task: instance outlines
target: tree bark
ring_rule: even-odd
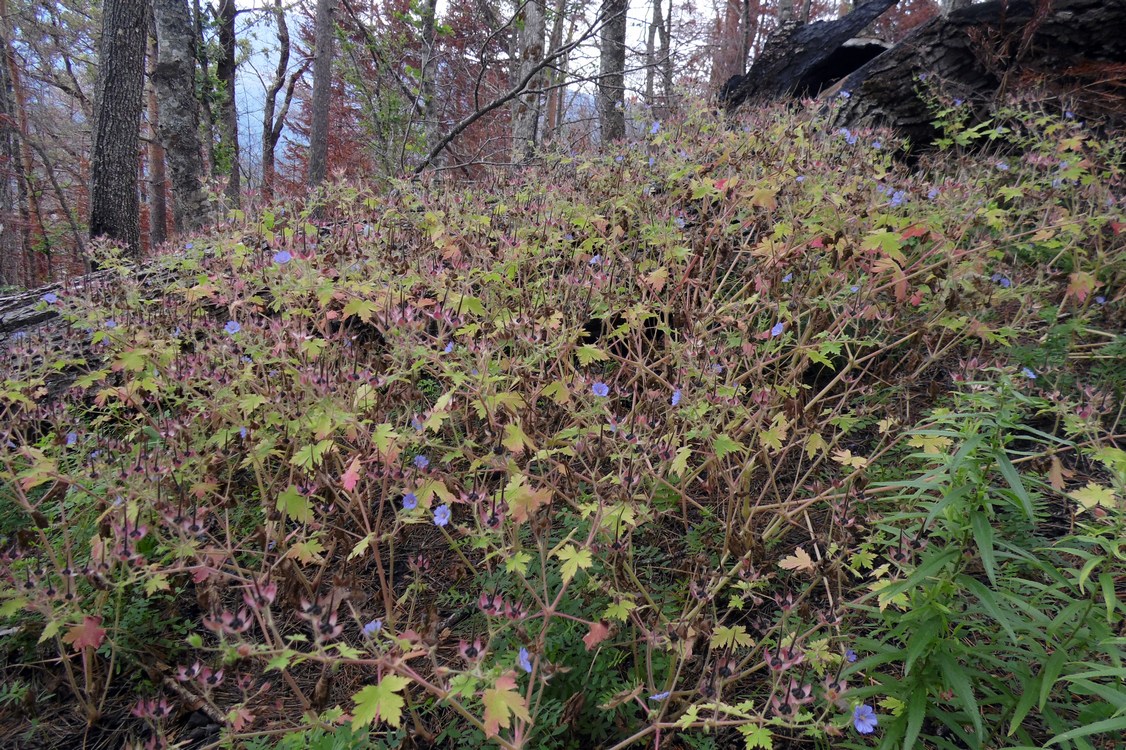
[[[0,222],[4,226],[0,231],[0,286],[27,284],[31,283],[28,263],[30,251],[29,219],[24,177],[21,130],[18,124],[20,120],[14,81],[11,75],[13,61],[10,46],[6,3],[0,0],[0,55],[4,55],[0,63],[0,171]]]
[[[167,215],[165,154],[160,142],[159,129],[159,107],[153,79],[155,68],[156,54],[155,49],[156,43],[154,38],[149,55],[150,64],[149,69],[150,86],[147,91],[147,114],[149,129],[148,156],[149,186],[149,242],[152,249],[161,245],[167,240]]]
[[[202,183],[203,169],[199,136],[198,103],[194,94],[194,39],[189,9],[185,0],[155,0],[153,7],[157,30],[157,63],[152,77],[160,105],[159,133],[171,176],[174,226],[177,232],[191,232],[207,222],[208,206]]]
[[[132,256],[140,257],[139,205],[137,183],[140,120],[142,105],[146,31],[144,3],[134,0],[106,0],[103,4],[103,25],[99,48],[99,67],[92,143],[90,236],[103,236],[123,244]]]
[[[1039,0],[993,0],[968,6],[945,17],[936,17],[921,25],[904,40],[847,77],[839,86],[850,94],[837,111],[837,123],[844,125],[889,124],[919,144],[932,141],[936,134],[932,124],[934,116],[928,103],[920,95],[920,75],[943,83],[967,101],[994,101],[1007,82],[1021,72],[1032,72],[1053,81],[1062,81],[1071,76],[1087,88],[1080,71],[1093,70],[1097,78],[1100,66],[1119,67],[1126,62],[1126,3],[1099,0],[1054,0],[1046,11]]]
[[[229,160],[230,165],[225,193],[232,206],[239,207],[241,198],[241,171],[236,98],[236,75],[237,57],[235,24],[236,18],[236,0],[219,0],[217,16],[219,45],[222,52],[216,67],[216,76],[223,86],[222,99],[220,105],[220,130],[222,146],[225,158]]]
[[[541,88],[545,76],[541,73],[530,80],[525,88],[537,90],[533,93],[524,93],[516,98],[512,115],[513,131],[512,161],[521,163],[533,157],[536,152],[541,93],[537,89]],[[523,13],[523,27],[519,30],[517,80],[521,80],[544,59],[544,41],[546,30],[544,0],[527,0]]]
[[[768,41],[765,48],[746,75],[732,77],[723,87],[719,97],[729,112],[753,98],[777,98],[806,90],[815,85],[819,70],[830,56],[892,6],[899,0],[868,0],[843,18],[801,25],[795,22],[786,23]]]
[[[308,164],[307,183],[310,187],[317,187],[324,181],[327,171],[328,135],[331,98],[333,53],[335,32],[333,14],[336,0],[317,0],[316,10],[313,72],[312,113],[310,135],[310,148]]]
[[[421,102],[420,117],[422,119],[425,145],[424,151],[428,152],[438,136],[439,124],[436,119],[435,106],[434,76],[436,65],[434,60],[436,51],[436,12],[437,0],[422,0],[420,11],[421,30],[423,43],[419,90]]]
[[[600,72],[597,89],[597,106],[602,144],[607,144],[625,137],[624,83],[626,15],[629,0],[604,0],[602,8],[603,24],[600,37]]]

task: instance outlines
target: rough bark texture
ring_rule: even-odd
[[[795,22],[783,25],[771,38],[746,75],[732,77],[723,87],[719,98],[730,112],[749,100],[756,98],[776,98],[809,89],[814,84],[815,75],[829,57],[891,7],[899,0],[869,0],[842,18],[802,25]]]
[[[144,3],[134,0],[106,0],[103,4],[103,26],[99,48],[99,72],[96,89],[91,168],[92,173],[90,231],[91,237],[104,236],[121,243],[136,257],[140,251],[139,206],[137,175],[140,119],[142,106],[146,29]]]
[[[540,89],[545,76],[541,74],[531,79],[526,88],[538,91],[519,95],[514,102],[512,119],[513,129],[513,149],[512,158],[515,163],[523,162],[533,157],[537,146],[538,125],[540,113]],[[523,25],[519,32],[517,81],[521,80],[543,60],[546,28],[546,18],[543,0],[528,0],[523,9]]]
[[[959,10],[972,4],[973,0],[941,0],[941,12],[944,16],[954,11]]]
[[[935,135],[931,122],[934,116],[918,92],[920,74],[953,88],[960,98],[985,101],[994,99],[1007,81],[1024,74],[1042,74],[1050,80],[1066,79],[1071,71],[1098,69],[1099,64],[1126,64],[1126,2],[1099,0],[1055,0],[1047,7],[1037,0],[997,0],[973,5],[925,23],[903,41],[847,77],[839,87],[851,93],[837,112],[840,125],[891,124],[916,142],[929,142]]]
[[[236,76],[236,36],[235,32],[236,6],[235,0],[220,0],[217,13],[219,45],[221,52],[216,68],[216,76],[223,86],[223,97],[220,104],[220,133],[225,154],[231,161],[225,193],[229,202],[235,207],[240,206],[241,186],[241,176],[240,153],[238,135],[238,116],[235,96]],[[161,0],[155,0],[159,6]]]
[[[317,0],[315,24],[315,44],[313,70],[312,115],[310,133],[310,152],[308,164],[307,184],[312,187],[320,185],[326,177],[327,165],[328,137],[332,79],[332,65],[335,33],[334,18],[335,0]]]
[[[198,103],[194,95],[194,45],[191,16],[185,0],[154,0],[154,11],[158,40],[158,53],[153,80],[160,106],[159,134],[166,156],[172,187],[174,225],[177,232],[191,232],[207,222],[207,198],[202,186],[203,167],[198,129]]]
[[[603,24],[600,37],[600,73],[598,81],[596,102],[602,143],[607,144],[625,137],[624,83],[626,15],[628,7],[628,0],[604,0],[602,8]]]
[[[423,124],[425,139],[424,151],[428,152],[439,135],[435,109],[434,77],[437,66],[435,62],[436,16],[437,0],[422,0],[420,8],[420,20],[423,46],[419,88],[421,103],[420,114]]]
[[[25,274],[29,242],[26,199],[24,188],[20,133],[14,83],[9,73],[11,64],[6,8],[0,1],[0,54],[3,58],[0,62],[0,286],[21,284],[30,281]]]
[[[164,150],[160,144],[159,127],[159,106],[154,84],[152,84],[156,58],[155,43],[150,47],[150,68],[149,72],[150,82],[147,92],[147,116],[149,128],[148,157],[149,183],[148,197],[149,207],[149,237],[150,247],[156,248],[167,240],[167,200],[165,160]]]

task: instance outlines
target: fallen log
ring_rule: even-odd
[[[846,53],[839,63],[832,62],[843,48],[899,0],[868,0],[841,18],[804,24],[792,22],[783,25],[772,35],[746,75],[730,77],[720,92],[720,102],[730,113],[748,101],[756,99],[774,99],[792,95],[817,94],[827,81],[835,80],[856,69],[866,58]],[[836,63],[842,66],[835,76],[833,70]],[[875,47],[871,55],[883,51],[883,47]]]
[[[932,77],[956,97],[985,105],[994,103],[1017,82],[1050,81],[1058,91],[1072,87],[1077,97],[1077,113],[1114,120],[1126,115],[1126,0],[990,0],[926,22],[899,43],[846,77],[835,89],[849,94],[835,113],[837,124],[847,126],[890,125],[916,143],[929,143],[936,137],[933,111],[920,90],[920,79]]]

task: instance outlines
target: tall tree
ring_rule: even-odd
[[[223,88],[220,106],[220,118],[219,129],[224,156],[230,164],[226,193],[228,199],[234,207],[240,206],[241,184],[241,172],[238,130],[238,116],[235,95],[236,91],[237,53],[235,24],[237,12],[235,0],[219,0],[217,12],[218,34],[220,54],[216,67],[216,76]]]
[[[438,123],[436,117],[434,74],[436,49],[435,45],[437,26],[436,20],[437,0],[421,0],[420,15],[422,47],[422,57],[420,69],[419,101],[420,99],[419,113],[423,123],[425,138],[425,151],[429,150],[438,136]]]
[[[282,0],[275,0],[272,11],[277,29],[278,51],[278,59],[274,76],[267,89],[264,103],[262,125],[262,162],[263,174],[262,193],[264,200],[271,201],[274,196],[276,177],[276,152],[293,98],[297,81],[304,73],[307,67],[301,66],[287,76],[291,51],[291,41]],[[279,108],[278,97],[284,88],[284,94]]]
[[[625,54],[625,37],[627,21],[628,0],[603,0],[600,61],[600,72],[597,89],[597,106],[601,138],[604,144],[625,137],[624,84]]]
[[[147,88],[146,108],[149,131],[147,156],[149,179],[148,197],[149,207],[149,237],[150,247],[157,247],[167,240],[167,218],[165,154],[160,142],[159,127],[159,106],[155,88],[154,77],[156,62],[156,41],[154,36],[149,51],[149,78],[150,84]]]
[[[157,32],[157,62],[152,77],[160,105],[159,136],[165,152],[171,178],[174,226],[177,232],[191,231],[206,223],[208,208],[202,181],[204,175],[199,134],[198,102],[194,93],[194,35],[190,10],[185,0],[154,0],[153,9]]]
[[[23,141],[21,102],[17,91],[13,53],[10,47],[7,9],[5,0],[0,0],[0,64],[0,222],[4,226],[0,231],[0,285],[14,285],[22,281],[28,281],[30,247],[28,197],[26,186],[25,157],[26,145]]]
[[[332,67],[335,31],[334,18],[335,0],[317,0],[314,33],[315,33],[313,70],[312,113],[310,135],[310,152],[308,166],[307,183],[314,188],[325,180],[327,168],[329,116],[332,82]]]
[[[514,162],[524,162],[534,155],[537,145],[537,140],[542,82],[544,78],[542,72],[529,81],[527,87],[528,91],[517,97],[512,115],[513,131],[513,149],[512,158]],[[522,16],[522,25],[518,25],[519,35],[517,58],[518,66],[515,78],[522,81],[544,58],[546,23],[544,0],[525,0]]]
[[[135,258],[141,253],[137,172],[140,120],[142,104],[146,36],[145,4],[136,0],[104,0],[102,32],[99,47],[99,69],[95,95],[95,113],[92,143],[90,213],[90,237],[104,236],[122,243]]]

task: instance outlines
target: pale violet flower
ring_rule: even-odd
[[[530,674],[533,670],[529,653],[527,648],[521,648],[518,657],[518,664],[525,672]]]
[[[444,527],[451,521],[451,510],[449,506],[445,504],[443,504],[434,511],[433,518],[435,526]]]

